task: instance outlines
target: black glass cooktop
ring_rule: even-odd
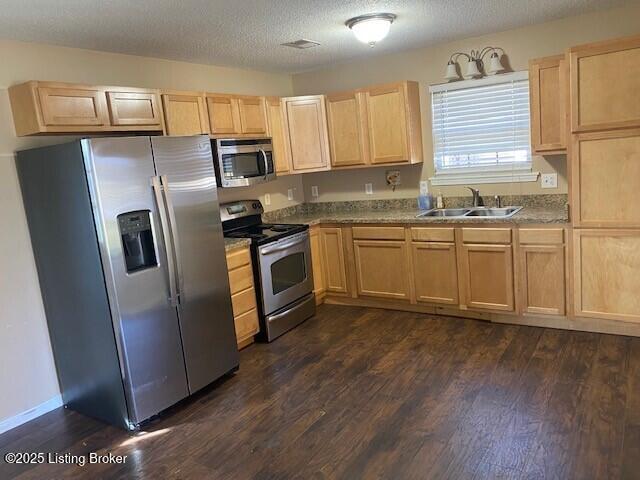
[[[253,244],[260,245],[278,240],[285,237],[308,229],[308,225],[292,224],[258,224],[225,232],[223,236],[230,238],[247,238],[251,239]]]

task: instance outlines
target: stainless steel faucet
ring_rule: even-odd
[[[495,195],[494,197],[495,203],[495,207],[500,208],[502,207],[502,200],[500,195]]]
[[[484,203],[482,198],[480,195],[480,191],[471,187],[466,188],[470,189],[473,195],[473,206],[476,207],[480,206],[484,206]]]

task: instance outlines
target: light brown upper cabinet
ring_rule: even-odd
[[[163,107],[165,118],[165,127],[167,135],[186,135],[209,134],[209,129],[207,111],[204,94],[199,92],[176,92],[162,91],[162,97]]]
[[[464,284],[464,304],[469,308],[487,310],[514,311],[515,306],[514,297],[514,281],[512,245],[510,243],[511,233],[510,229],[498,228],[462,228],[461,258],[459,262],[459,275]]]
[[[264,97],[231,95],[225,94],[206,94],[211,135],[216,136],[264,136],[267,132],[267,123]]]
[[[288,139],[284,122],[285,122],[282,103],[279,97],[266,97],[266,107],[268,127],[268,134],[272,139],[272,147],[275,165],[276,175],[289,174],[291,167],[290,163],[289,144]]]
[[[342,229],[335,227],[322,227],[320,230],[320,237],[322,248],[324,255],[324,263],[323,268],[325,276],[325,284],[327,292],[332,293],[344,294],[348,293],[348,289],[345,258]]]
[[[547,229],[539,228],[520,228],[519,233],[518,258],[519,262],[521,303],[523,313],[532,314],[565,315],[565,306],[566,281],[564,233],[564,229],[552,228]]]
[[[564,55],[556,56],[530,60],[529,65],[530,98],[531,131],[532,153],[541,155],[548,154],[566,153],[566,140],[567,120],[566,115],[568,82],[566,61]]]
[[[599,230],[577,229],[573,231],[574,287],[575,315],[580,316],[632,322],[640,322],[640,274],[640,230],[626,230],[604,229]]]
[[[637,196],[640,191],[640,129],[585,133],[573,135],[573,142],[571,150],[571,160],[573,221],[575,226],[584,227],[640,227],[640,211],[637,207]]]
[[[157,91],[134,89],[109,89],[106,92],[111,124],[118,126],[154,126],[162,129],[163,118],[160,106],[160,98]]]
[[[55,82],[31,81],[8,88],[17,136],[40,134],[109,132],[144,131],[163,131],[163,120],[158,90],[123,87],[94,86]]]
[[[285,115],[285,122],[290,149],[292,173],[299,173],[328,170],[330,168],[325,98],[322,94],[318,96],[286,97],[282,99]]]
[[[369,138],[367,128],[366,105],[365,93],[357,91],[332,94],[327,96],[327,109],[328,131],[331,156],[331,164],[333,168],[356,166],[361,166],[369,164]]]
[[[574,47],[569,50],[570,66],[571,112],[571,124],[573,132],[580,132],[640,126],[640,35],[636,36]]]
[[[370,87],[363,89],[366,103],[370,157],[371,164],[417,163],[422,162],[422,139],[419,97],[419,87],[417,82],[406,81],[397,83]]]

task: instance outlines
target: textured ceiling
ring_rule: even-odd
[[[376,55],[438,43],[444,41],[488,33],[630,3],[622,0],[308,0],[2,0],[0,15],[0,37],[11,39],[203,63],[291,73],[315,69],[354,58]],[[388,37],[374,48],[361,44],[343,24],[350,17],[377,11],[395,13],[397,18]],[[290,49],[279,44],[301,38],[319,41],[323,45],[309,50]]]

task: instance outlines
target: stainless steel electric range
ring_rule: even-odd
[[[258,340],[271,341],[315,314],[315,298],[313,292],[312,267],[308,226],[297,224],[264,224],[261,217],[264,210],[259,200],[245,200],[225,204],[220,207],[224,236],[231,238],[246,238],[251,240],[251,250],[261,330]]]

